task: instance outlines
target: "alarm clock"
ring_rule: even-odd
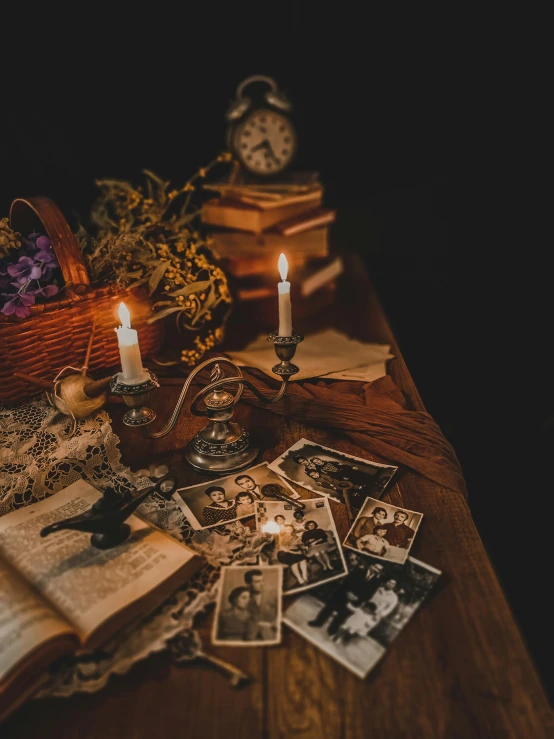
[[[230,151],[246,173],[265,180],[279,175],[289,168],[295,156],[297,147],[297,138],[296,131],[290,116],[291,104],[272,78],[262,75],[254,75],[243,80],[237,88],[235,99],[226,113],[227,127],[227,145]],[[243,92],[254,83],[263,83],[263,88],[270,88],[261,93],[259,84],[257,96],[247,97]]]

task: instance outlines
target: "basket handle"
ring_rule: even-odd
[[[51,241],[64,279],[66,292],[70,298],[77,299],[75,295],[84,293],[90,285],[90,281],[82,255],[75,238],[65,218],[55,203],[47,197],[41,196],[35,196],[26,199],[20,198],[15,199],[11,204],[9,218],[12,229],[26,235],[34,228],[35,216],[39,218]]]

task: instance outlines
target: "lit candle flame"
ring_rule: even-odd
[[[125,303],[121,302],[119,306],[118,313],[122,328],[131,328],[131,323],[130,312]]]
[[[287,276],[288,272],[288,262],[284,253],[281,253],[278,262],[278,268],[282,281],[286,281]]]
[[[280,526],[274,521],[267,521],[262,527],[262,531],[266,533],[275,534],[281,533],[280,532]]]

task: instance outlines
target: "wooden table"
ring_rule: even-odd
[[[157,737],[250,737],[359,738],[371,736],[396,737],[474,737],[527,739],[552,735],[552,717],[549,704],[482,544],[465,498],[409,473],[383,499],[425,514],[424,522],[410,554],[444,571],[437,590],[390,647],[389,652],[364,682],[285,627],[282,646],[269,648],[215,648],[206,640],[207,649],[251,673],[256,681],[242,692],[233,692],[223,677],[202,664],[181,668],[172,665],[167,654],[159,654],[135,666],[126,677],[113,678],[101,693],[61,700],[52,699],[28,703],[0,727],[0,736],[12,739],[23,737],[95,739]],[[341,296],[341,311],[330,310],[318,316],[315,326],[335,325],[365,339],[392,344],[395,359],[388,364],[390,375],[417,408],[424,408],[380,305],[359,262],[352,258]],[[343,437],[295,423],[242,403],[236,417],[263,441],[263,460],[272,460],[302,436],[362,457],[365,453]],[[152,443],[121,425],[122,407],[113,406],[114,428],[120,434],[124,461],[136,469],[152,454]],[[158,451],[181,448],[204,423],[184,412],[174,433],[155,443]],[[158,390],[154,403],[163,417],[169,414],[180,388],[174,384]],[[346,519],[342,505],[332,504],[340,536],[345,532]],[[207,479],[192,470],[185,470],[188,485]]]

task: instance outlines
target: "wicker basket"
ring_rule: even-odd
[[[66,365],[82,366],[93,320],[95,324],[95,337],[89,364],[90,370],[118,367],[120,360],[118,346],[114,329],[119,323],[117,316],[117,305],[123,300],[131,311],[133,328],[137,329],[142,357],[153,357],[161,347],[163,337],[161,320],[148,325],[147,318],[152,315],[148,293],[143,289],[119,290],[112,286],[92,288],[80,250],[69,226],[59,209],[50,199],[39,196],[26,199],[14,199],[10,209],[10,226],[25,236],[34,230],[46,232],[53,245],[65,283],[65,288],[59,295],[45,302],[31,306],[31,315],[24,319],[0,314],[0,405],[10,405],[42,392],[33,385],[12,376],[15,370],[51,381],[57,372]]]

